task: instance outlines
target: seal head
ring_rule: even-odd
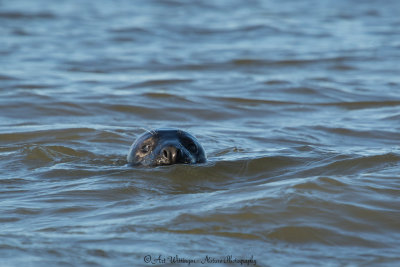
[[[147,132],[140,136],[132,145],[128,154],[127,159],[128,163],[132,165],[155,166],[178,164],[193,164],[206,162],[206,157],[204,149],[194,136],[184,131],[175,129],[158,129],[153,131]]]

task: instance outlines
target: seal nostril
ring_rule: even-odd
[[[172,164],[176,163],[177,159],[178,149],[174,146],[169,146],[162,149],[160,155],[163,159],[164,160],[164,164]]]
[[[167,149],[163,149],[163,155],[165,158],[169,158],[169,153]]]

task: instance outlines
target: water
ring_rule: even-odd
[[[164,265],[193,266],[247,266],[247,259],[250,266],[374,266],[394,266],[400,263],[400,72],[400,3],[396,1],[231,1],[160,1],[39,1],[0,1],[0,250],[1,266],[160,266]],[[175,127],[189,131],[203,144],[208,156],[208,163],[194,166],[182,165],[153,168],[134,168],[126,165],[126,153],[135,138],[146,130],[160,127]]]

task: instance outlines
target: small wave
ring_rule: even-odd
[[[11,32],[15,35],[18,36],[31,36],[32,34],[33,33],[26,31],[28,30],[22,29],[15,29]]]
[[[348,64],[336,64],[329,68],[333,70],[344,71],[356,70],[357,68]]]
[[[210,161],[206,164],[194,165],[179,165],[160,167],[152,169],[133,168],[137,176],[147,183],[151,183],[158,190],[167,194],[184,194],[209,192],[232,189],[255,184],[262,184],[268,181],[275,180],[288,172],[292,172],[296,167],[301,165],[304,159],[288,157],[274,156],[272,157],[264,157],[253,159],[246,159],[230,161]]]
[[[385,101],[356,101],[342,102],[322,103],[315,104],[315,105],[324,106],[335,106],[344,108],[350,110],[366,109],[375,108],[382,108],[387,107],[400,106],[400,101],[395,101],[387,100]]]
[[[397,131],[385,130],[373,130],[375,131],[367,130],[355,129],[339,127],[332,127],[324,126],[318,125],[320,126],[315,126],[310,128],[317,131],[340,136],[344,136],[353,137],[357,138],[361,140],[363,138],[371,140],[377,139],[377,140],[381,139],[382,141],[391,140],[389,139],[395,140],[399,140],[400,138],[400,133],[396,132]]]
[[[121,33],[138,34],[144,34],[149,33],[148,29],[147,29],[140,27],[120,27],[116,28],[112,28],[108,30],[109,32],[116,33]]]
[[[135,105],[137,106],[129,105],[118,104],[114,104],[112,105],[105,105],[104,108],[110,111],[114,111],[132,115],[135,116],[142,116],[151,118],[157,113],[157,109],[153,107],[144,106]]]
[[[35,13],[17,12],[10,11],[6,12],[2,11],[0,13],[0,18],[9,19],[13,19],[17,20],[22,19],[52,19],[56,18],[56,15],[52,14],[54,13],[44,12]]]
[[[11,212],[20,215],[24,216],[25,215],[37,215],[42,213],[42,210],[40,209],[35,208],[19,207],[12,211],[9,212]]]
[[[75,150],[71,148],[63,146],[53,146],[35,145],[31,145],[24,148],[23,152],[25,155],[25,163],[30,165],[37,166],[40,162],[41,165],[46,164],[54,164],[58,162],[76,161],[80,161],[84,158],[89,156],[94,157],[92,154],[86,151],[81,151]]]
[[[273,60],[263,59],[243,58],[235,59],[230,62],[231,64],[239,66],[248,66],[252,65],[257,66],[264,66],[262,65],[271,66],[295,66],[312,64],[327,63],[340,63],[356,59],[352,57],[345,57],[341,56],[339,57],[324,58],[300,59],[291,59]]]
[[[278,227],[274,229],[266,235],[266,237],[274,240],[278,240],[283,241],[289,243],[293,243],[297,244],[302,243],[318,243],[330,246],[344,245],[351,246],[357,246],[377,248],[384,246],[384,243],[377,242],[374,240],[370,240],[360,237],[356,235],[346,235],[334,230],[327,228],[323,228],[322,225],[320,227],[306,226],[296,226],[288,226]]]
[[[28,143],[33,144],[50,143],[56,140],[73,140],[77,133],[83,135],[97,131],[95,129],[85,128],[65,128],[65,125],[58,127],[54,125],[26,126],[21,125],[17,125],[14,129],[18,129],[18,131],[0,133],[0,137],[2,142],[7,142],[7,144],[13,144]],[[25,148],[29,149],[29,146]]]
[[[400,121],[400,114],[396,114],[392,115],[389,115],[382,119],[386,120],[393,121],[397,122]]]
[[[189,83],[193,81],[194,80],[188,79],[159,79],[155,80],[150,80],[132,84],[130,85],[118,88],[119,89],[126,89],[141,88],[146,87],[161,86],[178,84],[185,83]]]
[[[362,172],[363,173],[367,172],[371,172],[379,170],[383,168],[396,166],[400,165],[400,155],[393,153],[388,153],[381,155],[364,156],[343,160],[337,161],[324,166],[324,170],[328,173],[335,173],[336,175],[341,174],[353,174]]]
[[[256,105],[260,104],[273,105],[290,105],[299,104],[295,102],[283,101],[271,100],[267,100],[255,98],[247,98],[231,97],[227,97],[219,96],[221,97],[213,96],[208,96],[210,97],[205,97],[206,99],[216,101],[220,103],[228,103],[239,104]]]
[[[14,89],[46,89],[59,87],[57,85],[39,84],[27,83],[29,84],[17,84],[12,87]]]
[[[0,81],[5,81],[18,80],[18,78],[12,76],[0,74]]]
[[[264,82],[264,84],[271,85],[287,85],[291,83],[289,81],[281,80],[271,79],[273,80],[268,80]]]

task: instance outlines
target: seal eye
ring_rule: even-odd
[[[187,146],[187,147],[191,152],[196,153],[197,153],[198,149],[196,144],[192,142],[190,142]]]
[[[143,153],[148,153],[150,151],[151,147],[149,144],[146,144],[144,145],[140,148],[140,151]]]

